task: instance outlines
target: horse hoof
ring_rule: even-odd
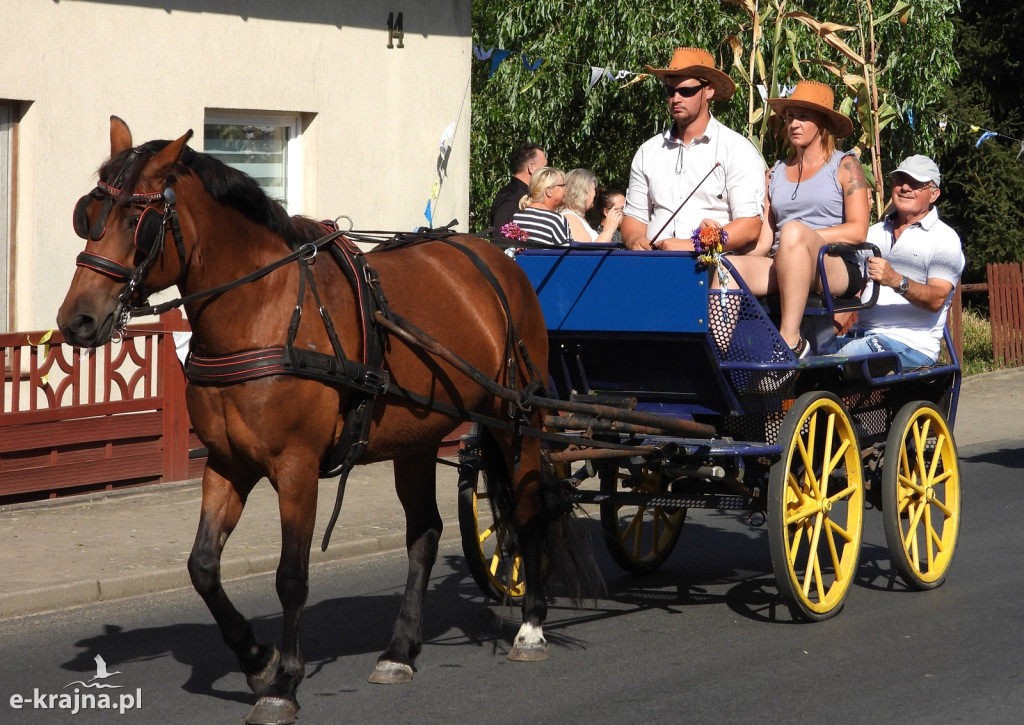
[[[413,668],[405,664],[392,661],[379,661],[376,666],[375,669],[368,679],[369,683],[380,684],[403,684],[409,682],[413,679]]]
[[[248,715],[245,721],[246,725],[289,725],[295,723],[297,718],[298,704],[294,701],[276,697],[261,697]]]
[[[539,642],[525,642],[517,641],[513,646],[507,657],[508,661],[530,662],[547,660],[549,653],[549,648],[547,642],[543,640]]]
[[[254,694],[258,694],[270,684],[275,678],[279,667],[280,659],[280,654],[278,649],[274,646],[269,660],[267,664],[260,672],[246,676],[247,685]]]

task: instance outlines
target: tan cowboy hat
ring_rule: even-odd
[[[691,77],[706,81],[714,87],[715,91],[714,100],[726,100],[732,97],[736,89],[736,85],[728,75],[716,68],[712,55],[706,50],[695,48],[675,48],[672,60],[667,68],[655,68],[646,64],[645,69],[663,81],[672,76]]]
[[[768,99],[768,103],[778,116],[783,116],[787,108],[794,107],[811,110],[819,113],[826,117],[826,122],[836,139],[842,139],[851,135],[853,131],[852,121],[846,116],[834,110],[834,96],[832,88],[824,83],[808,80],[801,80],[797,84],[792,94],[784,98],[774,98]]]

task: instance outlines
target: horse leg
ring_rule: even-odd
[[[251,689],[258,691],[267,685],[277,670],[278,654],[276,647],[257,643],[251,625],[234,607],[223,588],[221,578],[221,557],[223,549],[241,514],[247,497],[255,483],[255,479],[231,482],[208,465],[203,476],[201,516],[195,540],[188,562],[188,569],[193,586],[205,602],[218,625],[225,642],[235,654]]]
[[[401,607],[388,648],[378,659],[375,669],[369,678],[370,683],[393,684],[408,682],[413,676],[415,660],[422,648],[422,609],[431,570],[436,560],[442,524],[436,501],[436,469],[433,455],[394,461],[396,490],[405,512],[407,529],[406,538],[409,566],[406,588]]]
[[[258,692],[259,698],[245,722],[249,725],[278,725],[295,722],[299,706],[295,695],[304,675],[304,662],[301,649],[299,620],[308,596],[308,577],[310,548],[315,523],[318,483],[315,473],[307,479],[300,476],[277,484],[282,531],[282,551],[276,575],[276,588],[282,607],[283,628],[281,653],[278,667],[271,680]],[[315,462],[305,468],[313,472],[317,470]]]
[[[549,657],[549,647],[543,632],[543,625],[547,615],[544,577],[542,571],[543,550],[549,524],[549,514],[545,509],[540,473],[540,441],[536,438],[528,437],[520,440],[520,462],[517,470],[512,473],[516,483],[515,489],[518,493],[515,520],[523,563],[525,589],[522,606],[522,623],[507,657],[509,661],[540,661]]]

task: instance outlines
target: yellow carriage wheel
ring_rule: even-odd
[[[906,404],[897,414],[888,434],[882,472],[883,522],[887,543],[894,566],[902,578],[915,590],[928,590],[939,586],[944,580],[955,554],[960,519],[961,495],[958,456],[953,436],[942,413],[932,403],[919,401]]]
[[[784,418],[778,439],[783,449],[781,459],[772,466],[769,479],[769,537],[773,569],[780,592],[798,617],[819,622],[838,613],[854,579],[861,546],[864,502],[863,475],[858,441],[845,406],[834,394],[812,390],[797,399]]]
[[[471,479],[462,481],[459,492],[458,511],[464,556],[473,579],[484,594],[497,601],[520,602],[525,593],[525,586],[522,557],[513,546],[505,524],[499,524],[493,521],[486,489],[483,485],[481,472],[476,472]]]
[[[636,573],[646,573],[656,570],[671,554],[680,536],[686,513],[686,507],[667,507],[645,504],[617,504],[613,499],[600,505],[601,523],[609,553],[614,561],[625,570]],[[657,494],[666,491],[666,482],[660,473],[652,472],[644,465],[630,465],[619,467],[613,464],[602,467],[600,475],[600,491],[608,495],[624,491],[649,494]]]

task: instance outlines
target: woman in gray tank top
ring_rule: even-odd
[[[861,164],[853,152],[837,152],[834,141],[850,136],[853,127],[849,118],[833,109],[834,98],[831,86],[813,81],[799,81],[791,96],[767,100],[773,110],[783,118],[791,151],[787,159],[776,163],[768,173],[765,218],[755,252],[730,259],[755,296],[779,292],[781,303],[780,335],[799,358],[809,354],[809,343],[801,337],[799,328],[809,292],[823,292],[817,266],[818,251],[826,244],[839,242],[863,244],[869,227],[870,200]],[[831,293],[841,296],[859,293],[862,283],[859,264],[828,255],[825,259],[825,271]]]

